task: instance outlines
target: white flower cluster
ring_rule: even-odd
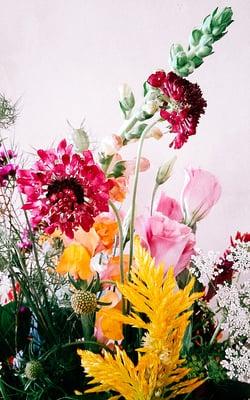
[[[219,285],[217,291],[216,298],[219,308],[223,309],[223,321],[221,325],[222,329],[227,330],[231,342],[237,342],[238,339],[250,337],[250,280],[240,284],[236,282],[234,282],[230,285],[226,283],[223,285]]]
[[[9,294],[12,289],[12,283],[7,273],[1,272],[0,273],[0,305],[4,305],[8,303],[10,301]]]
[[[199,249],[197,250],[196,251],[196,255],[192,256],[192,260],[193,266],[190,267],[190,271],[204,287],[207,287],[210,281],[220,274],[222,270],[217,266],[220,264],[219,253],[213,251],[209,251],[206,255]]]
[[[226,256],[226,259],[231,262],[233,262],[233,264],[232,268],[240,273],[242,273],[250,270],[250,242],[242,242],[238,240],[235,243],[235,245],[230,247],[229,249],[230,253]]]
[[[236,379],[242,382],[250,383],[250,342],[245,345],[240,343],[233,348],[230,347],[226,349],[225,354],[225,360],[221,361],[221,365],[227,370],[227,374],[230,379]]]

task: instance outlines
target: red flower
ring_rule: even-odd
[[[19,170],[17,180],[21,192],[28,196],[23,208],[32,212],[32,225],[35,226],[42,224],[46,233],[51,234],[57,227],[69,237],[73,238],[75,228],[82,227],[85,231],[89,231],[94,222],[94,218],[101,212],[109,210],[108,204],[109,196],[109,192],[113,185],[111,180],[107,180],[104,173],[94,161],[91,151],[85,151],[80,154],[73,153],[72,146],[67,144],[66,140],[62,140],[56,149],[45,150],[38,150],[39,159],[30,170]]]
[[[202,93],[198,85],[192,83],[185,79],[180,77],[173,72],[170,72],[166,75],[164,71],[158,71],[149,77],[147,82],[154,87],[159,88],[162,92],[164,96],[164,102],[160,114],[162,118],[168,121],[171,125],[171,132],[176,133],[176,137],[170,145],[171,148],[174,144],[174,148],[181,148],[184,143],[187,142],[189,136],[194,135],[199,121],[200,115],[204,113],[204,110],[207,104],[203,98]]]

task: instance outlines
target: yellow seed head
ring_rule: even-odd
[[[77,290],[72,296],[71,299],[71,305],[75,313],[80,315],[87,314],[96,310],[97,304],[97,299],[95,294],[88,291]]]

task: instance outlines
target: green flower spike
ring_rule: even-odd
[[[200,29],[195,28],[192,32],[189,39],[189,44],[187,52],[180,43],[172,45],[170,52],[170,63],[174,71],[180,76],[187,76],[193,72],[195,68],[199,67],[203,62],[203,58],[213,53],[213,43],[223,37],[227,33],[226,28],[233,22],[232,17],[233,13],[231,7],[227,7],[220,11],[217,8],[209,15],[205,18]]]

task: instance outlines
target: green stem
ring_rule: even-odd
[[[120,272],[121,282],[123,285],[124,281],[124,268],[123,261],[124,263],[123,250],[123,233],[121,219],[118,210],[112,201],[109,201],[109,203],[115,214],[117,221],[119,233],[119,244],[120,256],[119,254],[120,260]]]
[[[210,341],[209,343],[210,347],[214,342],[221,328],[222,322],[223,322],[222,320],[220,321],[219,322],[216,328]]]
[[[130,241],[129,262],[129,277],[130,275],[130,271],[133,259],[133,255],[134,235],[134,230],[135,214],[136,198],[139,175],[140,167],[140,162],[142,151],[144,140],[147,134],[152,128],[155,124],[159,122],[160,118],[154,121],[154,122],[147,126],[147,127],[143,132],[140,139],[138,148],[137,153],[135,171],[133,187],[132,194],[132,208],[131,213],[130,234]]]
[[[0,392],[3,398],[3,400],[8,400],[9,398],[7,394],[7,392],[5,388],[5,384],[1,378],[0,379]]]
[[[87,340],[78,340],[73,342],[64,344],[65,345],[58,345],[53,348],[46,354],[46,353],[42,356],[41,356],[39,360],[42,361],[46,360],[52,354],[60,349],[62,349],[73,346],[84,345],[84,344],[87,345],[99,346],[99,347],[104,349],[107,351],[112,353],[112,351],[110,348],[103,344],[98,342]]]
[[[42,272],[42,271],[39,260],[38,252],[36,247],[35,238],[26,211],[24,211],[24,213],[27,225],[29,229],[29,231],[30,237],[32,241],[32,245],[33,253],[35,258],[37,269],[39,276],[41,284],[41,289],[44,301],[48,325],[50,330],[51,330],[52,335],[56,338],[56,334],[54,331],[53,324],[53,320],[46,291],[44,284],[44,278]],[[23,200],[21,195],[20,195],[22,203],[23,204],[24,204]]]
[[[126,129],[123,129],[120,135],[124,140],[124,138],[125,134],[131,130],[138,121],[139,120],[135,117],[132,117],[128,122],[128,123],[125,128]]]
[[[81,318],[82,329],[83,333],[83,337],[87,339],[88,340],[93,336],[94,332],[94,324],[93,319],[91,314],[87,314],[85,315],[81,315],[80,320]]]
[[[156,182],[152,193],[151,205],[150,210],[150,215],[152,215],[153,211],[153,207],[156,193],[159,187],[159,186]]]
[[[124,257],[123,240],[124,242],[123,233],[122,224],[120,216],[118,210],[112,201],[109,202],[109,203],[115,214],[117,221],[119,233],[119,259],[120,271],[120,275],[121,283],[124,284]],[[122,312],[125,316],[126,312],[126,308],[124,296],[122,296]]]

